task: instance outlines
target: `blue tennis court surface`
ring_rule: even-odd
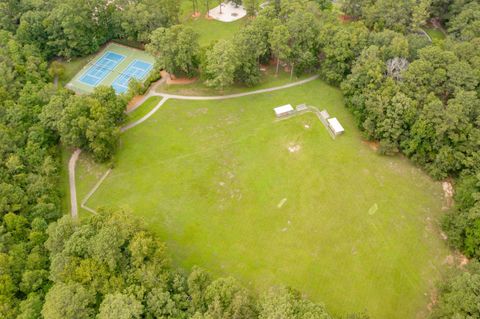
[[[139,60],[134,60],[115,80],[111,85],[118,94],[124,93],[128,88],[128,84],[130,79],[134,78],[138,80],[143,80],[148,73],[149,73],[152,68],[152,64]]]
[[[112,52],[108,51],[93,65],[83,74],[79,81],[86,84],[90,86],[96,86],[117,66],[125,57],[125,56]]]

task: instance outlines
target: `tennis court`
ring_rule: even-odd
[[[106,76],[109,73],[125,58],[125,56],[108,51],[93,65],[88,69],[80,79],[80,81],[88,85],[93,86],[97,86]]]
[[[134,60],[115,80],[112,85],[117,93],[123,93],[127,91],[129,82],[133,78],[139,80],[143,80],[152,68],[152,64],[139,60]]]
[[[142,81],[146,79],[153,68],[154,58],[144,51],[122,45],[115,43],[110,43],[87,63],[83,68],[67,85],[67,87],[78,93],[85,94],[91,93],[98,86],[112,86],[118,95],[128,90],[128,83],[133,78]]]

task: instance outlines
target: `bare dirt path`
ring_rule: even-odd
[[[156,82],[142,98],[138,100],[128,113],[130,113],[152,96],[159,96],[163,97],[155,107],[148,113],[140,119],[121,128],[122,133],[142,123],[152,116],[168,99],[195,100],[218,100],[235,98],[258,94],[266,93],[289,88],[301,85],[310,82],[319,78],[319,74],[306,79],[280,86],[263,89],[248,92],[218,96],[191,96],[175,95],[164,93],[155,92],[155,88],[159,85],[163,83],[164,79]],[[69,161],[68,174],[69,172],[69,181],[71,204],[71,215],[74,219],[78,218],[78,209],[76,189],[75,178],[75,169],[76,163],[81,152],[81,150],[77,149],[73,153]],[[82,207],[86,208],[85,201],[82,202]],[[97,183],[95,190],[99,187],[101,183]],[[93,195],[94,191],[89,193],[89,197]]]

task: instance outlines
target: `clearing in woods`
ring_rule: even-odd
[[[439,275],[448,251],[437,232],[436,224],[442,208],[442,187],[402,157],[381,157],[363,142],[351,115],[344,107],[340,91],[318,80],[303,85],[275,92],[217,101],[190,101],[169,99],[150,119],[122,134],[115,167],[86,204],[93,208],[112,205],[129,208],[140,217],[168,243],[176,263],[186,268],[197,264],[219,275],[233,275],[248,286],[259,291],[273,285],[282,284],[294,287],[314,300],[324,302],[333,314],[367,311],[373,318],[414,318],[425,313],[430,291]],[[284,120],[276,120],[272,108],[289,103],[293,105],[304,103],[324,109],[339,119],[347,131],[334,141],[313,113],[307,113]],[[107,168],[94,165],[83,153],[76,169],[79,201],[87,194]]]

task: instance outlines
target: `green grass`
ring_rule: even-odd
[[[69,61],[62,61],[61,64],[65,67],[63,75],[59,78],[59,84],[60,86],[64,86],[88,63],[93,57],[93,55],[89,55],[83,57],[75,58]]]
[[[324,302],[333,314],[367,310],[373,318],[412,318],[425,316],[428,294],[441,272],[442,262],[448,252],[436,231],[442,198],[441,186],[401,157],[382,157],[364,143],[351,115],[344,107],[340,91],[316,80],[308,84],[272,93],[218,101],[192,101],[170,100],[146,122],[122,135],[114,170],[88,202],[89,207],[111,206],[131,208],[134,214],[144,219],[151,229],[167,242],[176,264],[187,269],[197,264],[219,275],[232,275],[255,291],[263,291],[272,285],[283,284],[297,288],[312,300]],[[311,112],[281,121],[274,119],[272,107],[288,103],[295,105],[304,102],[327,110],[345,126],[346,133],[335,140],[331,139],[321,122]],[[85,195],[105,169],[93,166],[83,157],[77,173],[80,197]],[[300,147],[295,153],[288,150],[291,145]],[[285,197],[286,201],[280,209],[279,204]]]
[[[206,96],[217,95],[224,95],[247,92],[249,91],[263,89],[283,85],[309,77],[312,74],[304,74],[299,77],[294,76],[290,80],[290,73],[280,70],[278,75],[275,75],[275,66],[267,67],[266,72],[262,72],[260,83],[253,87],[247,87],[243,85],[237,84],[222,90],[217,89],[206,86],[202,80],[200,79],[193,83],[189,84],[177,84],[169,85],[165,83],[157,87],[155,91],[166,93],[184,95]]]
[[[423,27],[423,30],[431,37],[433,42],[437,41],[444,40],[446,36],[445,35],[442,31],[437,28],[431,27]]]
[[[213,19],[210,20],[205,18],[206,12],[207,12],[205,2],[201,1],[198,1],[200,8],[201,15],[196,18],[192,18],[193,9],[191,0],[182,0],[181,7],[181,15],[182,23],[192,27],[195,31],[199,33],[199,43],[201,46],[205,46],[215,41],[223,39],[227,40],[233,38],[234,34],[245,25],[248,19],[245,18],[232,22],[227,23],[218,21]],[[210,9],[218,6],[218,2],[210,2]]]
[[[130,123],[134,122],[138,120],[144,116],[154,108],[162,98],[159,96],[153,96],[149,98],[143,103],[127,115],[127,124]]]

